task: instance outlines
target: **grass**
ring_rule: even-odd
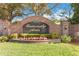
[[[36,43],[38,44],[34,43],[36,44],[30,43],[31,44],[21,43],[12,43],[9,42],[5,43],[0,43],[0,55],[3,56],[79,56],[79,46],[77,45],[69,44],[65,43],[61,43],[53,44],[54,43],[50,44],[48,44],[42,43],[40,44]]]

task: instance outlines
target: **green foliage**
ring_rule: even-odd
[[[55,32],[54,31],[51,35],[52,39],[56,39],[60,38],[60,34]]]
[[[73,7],[74,14],[71,20],[70,18],[69,21],[73,24],[78,24],[79,22],[79,4],[77,3],[73,3],[75,4],[71,4],[72,9]]]
[[[18,34],[19,37],[25,37],[23,36],[28,37],[38,37],[43,36],[44,37],[51,38],[51,35],[49,34]]]
[[[12,34],[8,36],[9,39],[13,38],[17,38],[18,36],[18,34],[14,33],[16,34]]]
[[[0,2],[0,7],[1,5],[0,10],[0,18],[2,19],[6,19],[10,21],[15,17],[18,16],[26,15],[27,16],[31,14],[34,14],[38,16],[43,16],[41,15],[47,14],[51,15],[52,13],[51,12],[53,11],[50,11],[59,5],[58,3],[52,4],[52,6],[53,7],[49,8],[47,3],[37,3],[39,4],[35,3],[6,3],[8,4],[5,3],[1,4]],[[24,9],[29,10],[31,11],[26,13],[25,13],[21,11],[26,10]]]
[[[4,42],[8,41],[8,37],[6,36],[1,36],[0,38],[0,42]]]
[[[24,34],[19,34],[19,37],[25,37],[23,36],[28,37],[36,37],[41,35],[39,34],[26,34],[22,33]]]
[[[36,15],[47,14],[51,14],[51,12],[49,8],[48,8],[46,3],[41,3],[37,5],[36,3],[32,3],[24,4],[18,3],[14,3],[8,4],[10,3],[7,4],[3,3],[5,4],[0,4],[1,8],[0,6],[0,18],[2,19],[6,19],[12,21],[10,20],[17,16],[27,15],[30,14],[34,13]],[[29,9],[29,7],[32,11],[27,14],[21,12],[21,10],[26,9],[24,8]]]
[[[28,8],[29,6],[35,14],[36,15],[40,15],[47,14],[51,14],[51,11],[47,5],[47,3],[41,3],[37,4],[35,3],[31,3],[33,4],[29,4]]]
[[[8,4],[4,3],[5,4],[0,4],[0,6],[3,6],[1,7],[0,8],[0,18],[2,19],[6,19],[10,21],[12,21],[10,20],[14,18],[13,17],[17,16],[21,16],[21,12],[19,11],[23,8],[22,4],[16,3],[18,4],[10,3],[12,4]],[[15,12],[14,14],[12,13]]]
[[[62,35],[61,38],[62,42],[66,43],[71,42],[71,38],[72,40],[71,36],[66,35]]]

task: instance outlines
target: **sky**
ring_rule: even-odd
[[[71,8],[70,3],[60,3],[58,6],[51,10],[52,11],[52,15],[48,15],[46,14],[42,16],[45,17],[49,19],[50,20],[54,18],[55,19],[61,20],[59,19],[64,18],[66,17],[64,16],[69,17],[69,11]],[[13,18],[13,21],[12,22],[24,20],[23,19],[29,16],[17,16],[18,17]],[[52,8],[53,4],[52,3],[48,3],[48,7],[51,8]],[[64,11],[63,10],[64,10],[68,11],[63,15],[60,13]],[[30,13],[30,10],[26,10],[23,12],[28,14],[29,11]],[[71,17],[73,14],[73,10],[71,10]],[[28,15],[31,16],[36,16],[33,14]],[[58,16],[61,15],[62,15],[62,17]]]
[[[55,14],[47,17],[50,19],[53,17],[57,18],[55,19],[60,19],[64,17],[65,16],[69,17],[69,11],[71,8],[70,4],[68,3],[62,3],[60,4],[55,8],[51,11]],[[58,16],[62,13],[60,12],[64,12],[62,11],[64,10],[68,11],[64,14],[66,15],[61,16],[63,17]],[[71,16],[73,14],[73,10],[71,10]],[[50,9],[52,6],[50,3],[49,5]]]

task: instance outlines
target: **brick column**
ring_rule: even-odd
[[[69,35],[69,22],[65,20],[63,21],[61,21],[61,34],[63,35],[64,34]]]

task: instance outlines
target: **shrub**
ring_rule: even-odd
[[[0,38],[0,42],[4,42],[8,41],[8,37],[6,36],[1,36]]]
[[[71,36],[66,35],[62,35],[61,38],[62,42],[66,43],[71,42],[71,38],[72,40]]]
[[[23,37],[28,35],[24,33],[23,33],[22,34],[18,34],[18,37]]]
[[[60,34],[59,34],[55,32],[54,31],[51,35],[52,39],[56,39],[60,38]]]
[[[41,35],[39,34],[26,34],[22,33],[24,34],[19,34],[19,37],[25,37],[23,36],[28,37],[39,37]]]
[[[14,33],[16,34],[12,34],[8,36],[10,40],[12,38],[17,38],[18,36],[18,34]]]

